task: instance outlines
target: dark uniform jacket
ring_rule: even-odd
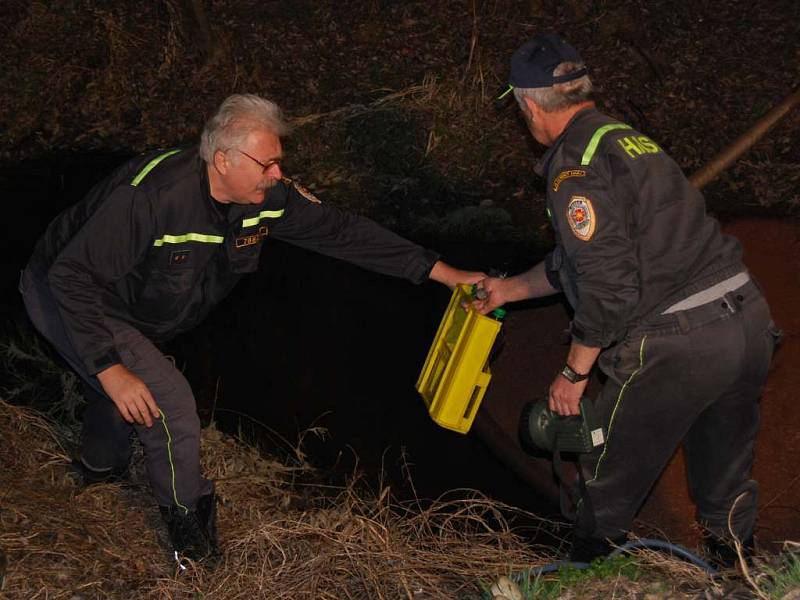
[[[590,107],[578,113],[537,165],[537,172],[546,178],[548,211],[556,234],[556,248],[546,259],[548,278],[555,287],[564,291],[575,312],[571,327],[572,337],[581,344],[594,347],[606,347],[622,339],[629,330],[650,316],[659,314],[673,303],[742,271],[741,250],[738,241],[721,233],[717,222],[706,215],[703,196],[688,181],[676,163],[651,139]]]
[[[231,289],[243,274],[257,270],[262,243],[268,235],[375,271],[420,282],[425,280],[438,256],[386,230],[369,220],[323,204],[287,179],[272,188],[261,205],[220,204],[211,197],[205,162],[199,156],[196,148],[147,155],[129,161],[92,189],[88,196],[56,217],[39,242],[28,267],[35,276],[46,278],[59,305],[67,334],[91,375],[120,361],[104,319],[108,316],[126,321],[157,343],[195,326]]]

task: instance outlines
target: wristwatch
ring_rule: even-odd
[[[585,380],[589,378],[589,373],[581,374],[576,372],[569,364],[565,364],[560,373],[563,377],[569,381],[574,384]]]

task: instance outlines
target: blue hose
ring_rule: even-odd
[[[712,575],[717,573],[718,569],[683,547],[662,540],[642,538],[628,542],[617,548],[609,554],[609,559],[630,550],[642,548],[664,550],[689,562],[702,569]]]
[[[513,579],[518,583],[527,575],[529,577],[537,577],[544,574],[556,571],[564,567],[580,570],[587,569],[590,565],[590,563],[580,562],[574,562],[566,560],[560,560],[547,564],[543,566],[531,569],[522,573],[516,574],[510,578]]]
[[[680,546],[662,540],[642,538],[628,542],[617,548],[606,557],[612,558],[630,550],[643,548],[648,549],[664,550],[697,566],[713,576],[719,571],[707,562]],[[520,583],[526,576],[530,578],[556,571],[563,567],[567,567],[579,570],[588,568],[590,563],[561,560],[517,574],[510,576],[516,583]]]

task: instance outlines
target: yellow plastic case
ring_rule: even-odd
[[[472,309],[465,310],[461,305],[472,301],[472,286],[459,284],[454,291],[416,384],[416,389],[422,396],[434,421],[441,426],[462,433],[468,433],[491,378],[488,362],[489,354],[501,326],[499,321],[480,314]]]

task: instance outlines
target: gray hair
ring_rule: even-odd
[[[587,74],[574,80],[563,83],[557,83],[550,87],[540,88],[513,88],[514,96],[525,113],[527,109],[522,98],[528,97],[546,112],[552,112],[565,109],[592,99],[593,86]],[[584,68],[584,63],[562,62],[553,71],[554,76],[564,75],[575,71]]]
[[[206,163],[211,163],[215,152],[219,150],[224,152],[243,143],[253,130],[264,129],[279,137],[286,135],[292,130],[284,118],[282,112],[276,103],[254,94],[233,94],[224,100],[215,115],[208,120],[202,132],[199,153]]]

